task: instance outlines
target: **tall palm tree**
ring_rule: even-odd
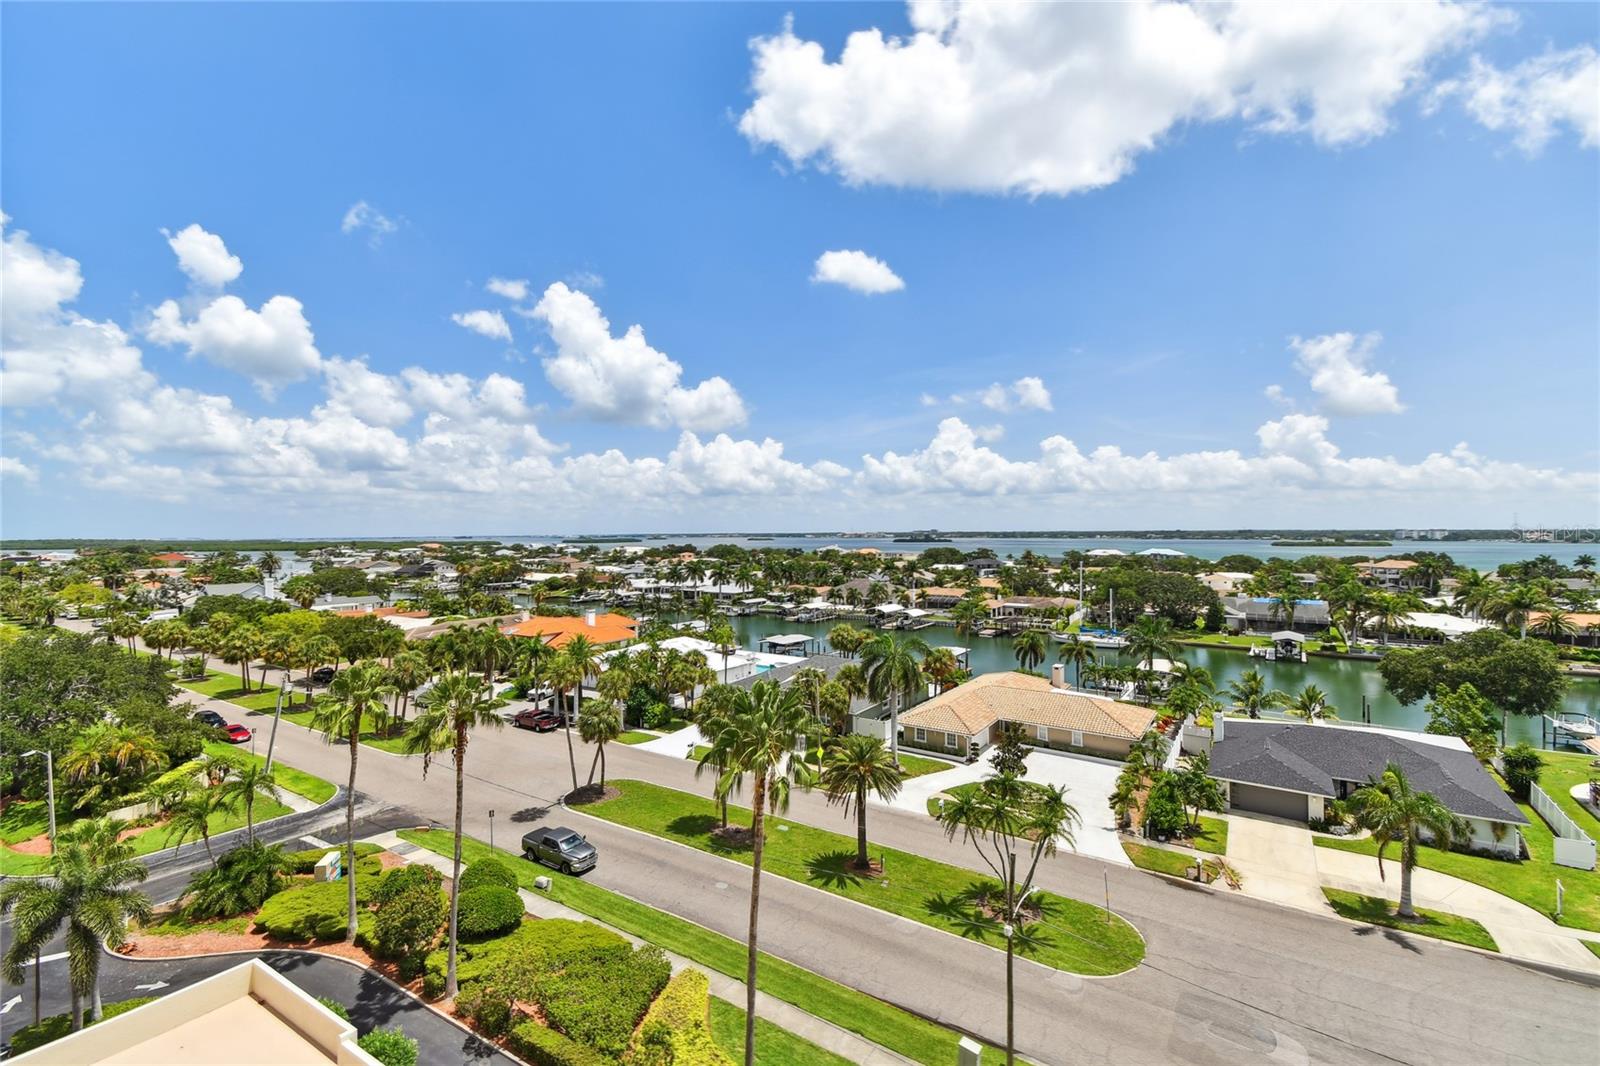
[[[896,763],[891,753],[880,738],[861,734],[849,734],[840,738],[825,750],[819,782],[829,801],[843,805],[847,818],[853,806],[856,819],[857,850],[856,867],[863,871],[871,869],[867,847],[867,799],[869,794],[890,803],[898,793],[906,774]]]
[[[1064,663],[1069,663],[1074,667],[1075,687],[1082,688],[1083,672],[1084,666],[1095,662],[1095,651],[1093,645],[1079,639],[1073,638],[1060,645],[1057,654],[1058,659]]]
[[[1028,671],[1034,670],[1044,659],[1047,653],[1047,643],[1044,631],[1037,629],[1028,629],[1016,635],[1012,641],[1013,654],[1021,668]]]
[[[168,818],[166,842],[176,851],[187,841],[198,838],[202,843],[212,867],[216,868],[216,859],[210,844],[211,824],[217,816],[234,810],[233,804],[224,798],[218,787],[192,788],[172,802]]]
[[[1252,719],[1258,719],[1262,711],[1281,706],[1288,701],[1284,693],[1268,688],[1264,678],[1257,669],[1252,668],[1230,684],[1224,693],[1232,700],[1234,710],[1242,710]]]
[[[870,696],[874,699],[888,702],[891,710],[891,750],[895,763],[899,764],[899,714],[924,682],[919,657],[925,657],[931,650],[925,641],[916,636],[900,637],[890,633],[879,633],[863,646],[862,659]]]
[[[1327,694],[1314,684],[1308,684],[1285,704],[1285,713],[1293,717],[1303,718],[1310,722],[1337,719],[1339,716],[1336,709],[1329,704]]]
[[[282,790],[278,784],[273,773],[265,769],[263,764],[251,759],[236,766],[219,791],[223,800],[231,804],[242,803],[246,815],[247,841],[254,841],[253,820],[253,806],[258,796],[275,801],[281,800]]]
[[[1455,830],[1456,818],[1433,794],[1414,790],[1402,768],[1389,762],[1380,778],[1357,790],[1350,796],[1348,804],[1358,826],[1369,831],[1378,846],[1377,856],[1381,880],[1384,876],[1384,857],[1389,844],[1398,843],[1400,848],[1401,886],[1398,915],[1406,919],[1416,919],[1412,901],[1412,871],[1416,865],[1421,832],[1427,832],[1440,848],[1449,848]]]
[[[406,650],[394,655],[389,667],[390,680],[395,692],[397,716],[401,724],[405,723],[408,706],[413,692],[432,676],[432,672],[425,656],[420,651]]]
[[[452,998],[457,992],[457,937],[463,832],[465,760],[471,731],[477,728],[502,728],[505,722],[495,711],[502,704],[493,698],[489,682],[463,670],[449,673],[440,678],[428,695],[426,707],[418,714],[406,736],[406,751],[423,754],[422,769],[425,778],[435,753],[451,751],[455,772],[455,815],[445,995]]]
[[[573,714],[572,718],[564,717],[565,729],[574,792],[578,787],[576,774],[575,751],[573,747],[571,727],[573,718],[577,718],[581,719],[582,691],[585,678],[598,672],[600,660],[599,649],[581,633],[570,638],[560,651],[560,661],[556,669],[566,686],[571,688],[573,695]]]
[[[598,703],[592,703],[589,711],[579,722],[580,737],[585,742],[596,746],[596,755],[589,772],[589,781],[592,785],[597,762],[600,770],[600,787],[603,794],[605,786],[605,746],[619,737],[622,732],[621,712],[615,701],[605,700]]]
[[[706,639],[715,646],[722,658],[722,681],[727,684],[728,659],[738,646],[737,637],[731,625],[724,618],[709,627],[706,633]]]
[[[958,634],[967,637],[977,631],[988,617],[988,608],[981,594],[968,594],[960,599],[951,609],[951,616]]]
[[[1480,571],[1470,569],[1460,572],[1453,595],[1453,604],[1459,609],[1467,612],[1474,617],[1482,616],[1498,595],[1499,584]]]
[[[1371,605],[1371,619],[1380,626],[1381,643],[1387,645],[1388,636],[1391,629],[1403,624],[1408,615],[1418,608],[1418,603],[1414,597],[1408,595],[1379,592],[1373,597]]]
[[[1169,620],[1159,616],[1142,616],[1125,631],[1127,642],[1125,653],[1144,665],[1146,671],[1152,670],[1155,659],[1164,659],[1175,662],[1182,657],[1182,646]]]
[[[1541,588],[1525,582],[1511,588],[1489,605],[1487,612],[1489,616],[1506,625],[1519,627],[1519,639],[1526,639],[1530,613],[1547,608],[1550,604],[1549,598]]]
[[[1542,617],[1531,627],[1538,633],[1559,642],[1561,637],[1574,635],[1577,629],[1570,612],[1560,607],[1550,606],[1545,611]]]
[[[224,662],[238,665],[240,671],[241,687],[246,691],[250,691],[249,674],[249,663],[260,652],[261,640],[258,631],[249,626],[237,626],[228,632],[219,643],[217,650]]]
[[[348,747],[350,767],[346,795],[346,878],[348,882],[348,908],[347,941],[354,942],[358,929],[355,850],[355,803],[360,737],[367,728],[379,733],[386,731],[388,720],[387,699],[392,690],[384,667],[375,660],[361,660],[338,674],[330,685],[328,696],[317,704],[312,718],[312,728],[323,733],[328,743],[345,743]]]
[[[304,639],[299,648],[299,664],[305,671],[304,682],[309,696],[313,673],[321,666],[329,664],[336,664],[341,660],[337,642],[325,635],[314,635]]]
[[[814,739],[815,722],[808,716],[798,691],[761,680],[749,688],[735,689],[725,726],[718,733],[702,763],[715,759],[727,767],[718,780],[718,795],[727,796],[747,775],[754,780],[752,796],[752,873],[746,975],[745,1066],[754,1065],[760,886],[767,812],[779,813],[787,809],[793,783],[806,790],[812,783],[812,772],[804,760],[790,757],[803,739]]]
[[[118,839],[123,823],[106,819],[78,823],[59,834],[48,877],[11,879],[0,888],[0,913],[12,916],[10,941],[0,962],[0,971],[6,980],[19,985],[25,976],[24,968],[64,927],[73,1029],[83,1028],[83,999],[91,999],[91,1021],[102,1017],[98,977],[103,944],[119,942],[129,920],[146,920],[153,911],[148,897],[131,887],[149,876],[146,866],[133,857],[133,845]],[[42,968],[35,967],[35,982],[43,980]]]

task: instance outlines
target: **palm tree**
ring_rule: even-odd
[[[329,664],[336,664],[341,660],[338,645],[331,637],[323,635],[315,635],[304,639],[299,648],[299,664],[305,671],[304,682],[309,696],[313,673],[321,666]]]
[[[853,805],[857,824],[857,845],[856,868],[865,871],[871,869],[867,846],[867,799],[869,792],[887,803],[897,795],[906,775],[880,738],[861,734],[850,734],[840,738],[825,750],[820,785],[831,803],[842,804],[847,818]]]
[[[1282,706],[1288,701],[1284,693],[1267,688],[1265,680],[1258,670],[1251,668],[1229,685],[1225,694],[1232,700],[1234,709],[1243,711],[1252,719],[1258,719],[1262,711]]]
[[[726,767],[718,781],[717,794],[725,797],[748,775],[754,779],[752,798],[752,874],[746,972],[745,1066],[754,1065],[760,887],[766,815],[787,810],[792,784],[810,788],[812,772],[803,759],[789,758],[802,740],[813,737],[814,723],[804,708],[799,692],[761,680],[749,688],[734,689],[724,727],[719,730],[701,764],[716,760]]]
[[[853,657],[871,636],[847,622],[842,622],[830,627],[827,637],[827,641],[834,651],[846,657]]]
[[[403,725],[406,719],[406,713],[412,693],[430,677],[432,672],[425,656],[420,651],[406,650],[394,655],[389,668],[390,681],[394,688],[399,721]],[[534,641],[527,643],[536,644],[541,642]]]
[[[924,659],[922,665],[924,673],[942,692],[954,687],[963,677],[964,673],[951,649],[941,647],[932,649]]]
[[[596,704],[592,702],[590,710],[579,722],[580,739],[596,746],[596,755],[589,772],[589,783],[593,782],[596,762],[600,770],[600,787],[603,795],[605,784],[605,746],[619,737],[622,732],[621,714],[617,704],[609,699]]]
[[[264,764],[251,760],[235,766],[231,776],[221,785],[220,796],[231,805],[242,802],[246,816],[247,841],[253,841],[253,806],[258,795],[274,801],[281,801],[282,790],[276,781],[274,774],[264,768]]]
[[[1483,615],[1497,596],[1499,587],[1497,582],[1492,581],[1482,572],[1470,569],[1462,572],[1458,579],[1453,595],[1453,603],[1458,609],[1466,611],[1475,617]]]
[[[201,840],[212,867],[216,867],[216,859],[210,844],[211,822],[217,815],[234,810],[234,805],[225,799],[217,787],[190,789],[171,805],[166,840],[175,852],[187,841],[197,838]]]
[[[1547,608],[1550,604],[1548,596],[1537,586],[1530,584],[1521,584],[1512,588],[1490,604],[1487,613],[1496,620],[1506,625],[1519,627],[1519,639],[1526,639],[1530,613]]]
[[[1384,876],[1384,858],[1387,847],[1393,842],[1400,845],[1401,883],[1398,916],[1405,919],[1417,918],[1412,903],[1412,871],[1417,864],[1417,850],[1422,832],[1427,832],[1438,847],[1449,848],[1455,830],[1456,818],[1432,793],[1414,791],[1402,768],[1389,762],[1380,778],[1359,789],[1350,796],[1348,804],[1358,826],[1369,831],[1378,846],[1377,856],[1381,880]]]
[[[93,782],[78,798],[74,807],[85,807],[116,792],[119,783],[129,778],[139,777],[166,764],[167,759],[155,736],[149,731],[133,726],[102,721],[75,736],[60,765],[66,780],[76,784]]]
[[[738,648],[737,637],[730,623],[725,620],[720,620],[707,630],[706,639],[714,645],[723,659],[722,680],[727,684],[728,658]]]
[[[501,703],[494,699],[488,682],[471,673],[451,671],[441,678],[429,693],[426,707],[419,713],[406,737],[406,751],[423,754],[422,769],[425,778],[435,752],[451,751],[455,770],[455,806],[453,868],[451,882],[445,995],[452,998],[457,992],[457,937],[463,832],[465,760],[471,730],[478,728],[502,728],[505,721],[495,712]]]
[[[1044,659],[1047,653],[1046,637],[1044,631],[1036,629],[1028,629],[1016,635],[1012,641],[1013,654],[1021,669],[1028,671],[1034,670]]]
[[[1586,576],[1591,575],[1596,566],[1596,557],[1591,554],[1586,553],[1578,555],[1574,560],[1572,567]]]
[[[951,609],[951,616],[958,633],[965,637],[974,633],[988,617],[988,609],[983,596],[970,594],[962,597]]]
[[[565,686],[571,688],[573,695],[573,717],[563,717],[574,791],[578,788],[576,774],[575,751],[573,747],[571,728],[573,718],[581,718],[582,690],[585,678],[598,672],[600,661],[599,649],[580,633],[570,638],[561,650],[559,663],[556,669]]]
[[[1182,657],[1182,646],[1169,620],[1159,616],[1143,616],[1125,631],[1127,643],[1124,653],[1143,663],[1147,671],[1152,670],[1155,659],[1164,659],[1175,662]]]
[[[328,743],[344,743],[348,745],[350,767],[346,795],[346,878],[348,882],[348,910],[347,941],[354,942],[358,929],[355,850],[355,800],[360,738],[366,727],[380,733],[386,730],[388,719],[386,700],[392,690],[384,666],[373,660],[361,660],[338,674],[330,685],[328,697],[317,704],[312,721],[312,728],[323,733]]]
[[[919,637],[911,636],[902,638],[889,633],[879,633],[863,646],[862,657],[870,696],[874,699],[888,702],[891,710],[891,751],[897,766],[899,761],[899,718],[903,705],[908,706],[910,698],[923,684],[921,667],[917,656],[926,656],[930,650],[926,642]]]
[[[133,857],[133,845],[118,839],[123,823],[108,819],[80,822],[60,834],[47,877],[11,879],[0,888],[0,913],[12,916],[11,936],[0,965],[5,980],[19,985],[24,978],[24,968],[65,927],[73,1029],[83,1028],[83,998],[91,998],[91,1022],[102,1016],[98,981],[102,945],[120,941],[129,920],[146,920],[153,911],[148,897],[131,887],[148,877],[147,867]],[[43,980],[43,971],[36,966],[35,981]]]
[[[1092,645],[1075,637],[1059,646],[1057,654],[1058,660],[1067,663],[1071,663],[1074,668],[1075,687],[1082,688],[1084,666],[1095,662],[1095,652]]]
[[[1569,611],[1555,606],[1549,606],[1539,620],[1532,628],[1540,634],[1558,642],[1562,636],[1573,636],[1577,630]]]
[[[1303,718],[1310,722],[1337,719],[1339,716],[1336,709],[1329,704],[1327,694],[1314,684],[1308,684],[1296,695],[1290,699],[1285,708],[1285,714],[1294,717]]]
[[[278,555],[274,552],[269,550],[262,553],[256,564],[259,571],[269,577],[273,577],[282,570],[282,564]]]
[[[1379,592],[1373,597],[1370,609],[1372,620],[1379,624],[1382,642],[1386,647],[1390,629],[1403,624],[1408,615],[1417,608],[1417,603],[1412,596]]]
[[[245,626],[238,626],[226,633],[219,643],[217,649],[219,656],[226,663],[239,665],[241,686],[247,693],[249,690],[249,663],[259,652],[261,643],[259,635],[253,627]]]

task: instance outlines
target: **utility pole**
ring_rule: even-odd
[[[51,846],[51,854],[54,855],[55,851],[57,830],[54,787],[53,780],[53,756],[49,750],[41,750],[35,749],[23,753],[23,758],[35,755],[41,755],[45,758],[47,770],[47,789],[48,829]]]

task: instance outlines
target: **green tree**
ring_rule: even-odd
[[[905,778],[904,771],[896,764],[892,754],[880,738],[859,734],[848,734],[837,739],[824,750],[820,784],[830,803],[842,804],[847,818],[853,809],[856,819],[857,850],[856,867],[864,871],[871,869],[867,846],[867,799],[870,793],[888,804],[898,793]]]
[[[109,721],[102,721],[89,726],[75,737],[59,764],[66,781],[81,790],[74,806],[80,809],[119,796],[138,779],[151,771],[166,765],[167,759],[156,737],[150,732],[132,725]]]
[[[167,841],[175,852],[186,842],[197,838],[201,840],[212,867],[216,867],[216,859],[210,844],[211,824],[216,817],[234,809],[216,787],[191,789],[173,802],[168,819]]]
[[[1142,663],[1147,671],[1153,669],[1155,660],[1160,659],[1176,662],[1182,658],[1182,646],[1169,620],[1163,617],[1143,616],[1136,621],[1125,631],[1127,642],[1124,653],[1138,662]]]
[[[1230,684],[1225,693],[1230,699],[1235,710],[1242,710],[1252,719],[1258,719],[1262,711],[1283,706],[1287,701],[1285,694],[1267,688],[1265,680],[1258,670],[1251,668]]]
[[[580,739],[595,746],[596,753],[589,772],[589,783],[593,783],[596,763],[600,771],[600,789],[604,792],[606,775],[605,748],[607,744],[616,740],[622,733],[621,712],[614,701],[605,700],[591,703],[589,712],[579,720]]]
[[[1424,731],[1431,734],[1461,737],[1481,760],[1486,760],[1494,754],[1496,719],[1504,723],[1504,716],[1499,714],[1490,702],[1482,697],[1471,683],[1464,683],[1454,690],[1442,689],[1426,706],[1429,722]]]
[[[73,1029],[83,1028],[83,1001],[86,996],[92,1001],[91,1021],[102,1017],[98,979],[103,945],[119,943],[128,921],[147,919],[153,911],[149,898],[132,887],[148,877],[147,867],[133,857],[133,846],[118,839],[124,823],[106,819],[80,822],[59,834],[48,877],[10,879],[0,889],[0,913],[11,916],[10,937],[0,964],[5,980],[18,985],[24,980],[25,968],[64,928]],[[35,973],[35,981],[43,980],[43,971]]]
[[[1074,667],[1074,686],[1082,690],[1084,667],[1095,663],[1095,652],[1094,645],[1075,637],[1059,645],[1057,652],[1058,659],[1064,663],[1069,663]]]
[[[1532,786],[1537,784],[1545,763],[1539,751],[1525,741],[1503,749],[1501,763],[1505,779],[1513,794],[1524,801],[1528,799]]]
[[[714,760],[726,767],[718,780],[717,793],[724,798],[747,776],[753,779],[752,804],[752,873],[746,971],[745,1066],[754,1065],[760,888],[767,812],[780,813],[787,809],[793,784],[808,789],[812,783],[812,772],[804,760],[789,758],[803,739],[814,739],[814,723],[804,708],[799,693],[768,681],[758,681],[752,687],[735,689],[724,727],[719,730],[701,764]]]
[[[926,656],[930,650],[925,641],[916,636],[900,637],[890,633],[880,633],[863,646],[862,658],[870,696],[874,699],[888,702],[891,713],[891,752],[897,765],[899,761],[899,715],[924,683],[919,656]]]
[[[1485,629],[1432,648],[1390,651],[1377,664],[1387,690],[1404,704],[1426,699],[1442,689],[1453,689],[1470,682],[1485,699],[1506,713],[1521,715],[1554,714],[1559,708],[1568,682],[1555,649],[1546,642],[1520,640],[1497,630]]]
[[[1035,670],[1047,655],[1047,639],[1044,630],[1028,629],[1016,635],[1012,641],[1013,654],[1021,669],[1029,671]]]
[[[573,718],[581,718],[582,692],[585,678],[599,672],[601,659],[599,649],[581,633],[570,638],[562,648],[552,676],[559,679],[562,686],[571,688],[573,696],[573,716],[564,718],[573,790],[577,790],[576,764],[571,731]]]
[[[1314,684],[1308,684],[1285,705],[1285,713],[1291,716],[1305,719],[1309,722],[1338,719],[1338,711],[1329,704],[1327,694]]]
[[[381,733],[386,729],[388,718],[386,699],[392,693],[386,670],[377,661],[366,660],[355,663],[335,676],[326,698],[319,700],[313,713],[312,728],[322,733],[329,743],[347,744],[350,766],[346,794],[346,844],[344,862],[348,887],[347,941],[354,942],[358,929],[355,848],[355,811],[357,774],[361,735],[368,728]]]
[[[1209,775],[1209,754],[1203,751],[1191,756],[1172,774],[1180,800],[1186,808],[1191,808],[1194,814],[1188,819],[1190,826],[1198,826],[1201,809],[1216,811],[1222,810],[1224,800],[1218,782]]]
[[[1535,612],[1548,609],[1551,605],[1550,597],[1540,588],[1528,582],[1511,587],[1490,603],[1487,612],[1491,618],[1505,625],[1517,628],[1519,632],[1519,639],[1526,639],[1530,615]]]
[[[1025,760],[1029,750],[1026,740],[1025,727],[1015,722],[1002,722],[997,724],[996,741],[989,761],[997,774],[1024,777],[1027,772]]]
[[[1021,906],[1032,891],[1040,859],[1055,854],[1059,841],[1075,849],[1074,832],[1081,820],[1076,809],[1066,799],[1066,789],[1046,786],[1037,792],[1012,775],[989,778],[980,787],[958,795],[941,816],[948,839],[969,842],[1000,884],[1004,900],[1003,929],[1006,941],[1007,1064],[1013,1063],[1015,1043],[1014,993],[1015,943],[1019,935],[1026,937],[1026,915]],[[1025,868],[1018,872],[1019,856]]]
[[[280,590],[282,594],[300,606],[301,609],[309,609],[321,593],[320,587],[314,578],[307,574],[298,574],[284,582]]]
[[[1421,833],[1427,832],[1439,847],[1448,848],[1455,832],[1456,818],[1432,794],[1414,790],[1401,767],[1390,762],[1379,779],[1353,792],[1347,803],[1358,826],[1369,831],[1376,843],[1380,880],[1384,877],[1384,860],[1390,844],[1398,844],[1400,850],[1401,886],[1398,916],[1410,920],[1417,918],[1412,903],[1412,872],[1416,865]]]
[[[221,786],[220,793],[224,801],[231,805],[242,804],[246,817],[247,841],[254,841],[253,805],[259,796],[275,801],[281,801],[283,791],[277,782],[274,774],[266,770],[263,764],[250,759],[239,763]]]
[[[502,728],[505,722],[495,711],[503,704],[493,697],[489,682],[475,675],[463,671],[448,673],[440,678],[428,695],[426,707],[420,711],[407,734],[406,747],[409,752],[423,754],[422,771],[425,778],[434,755],[443,751],[451,751],[455,772],[455,803],[445,996],[452,997],[457,993],[457,937],[463,832],[465,761],[471,731],[480,728]]]

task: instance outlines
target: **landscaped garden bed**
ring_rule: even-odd
[[[1413,920],[1399,917],[1388,899],[1325,888],[1323,893],[1337,914],[1347,919],[1476,947],[1490,951],[1499,950],[1491,935],[1480,923],[1472,919],[1417,907],[1417,918]]]

